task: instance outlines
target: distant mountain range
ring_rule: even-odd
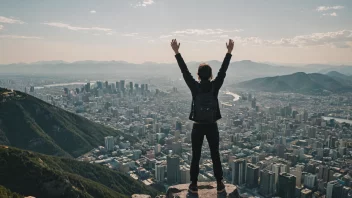
[[[161,76],[174,77],[176,74],[181,75],[178,67],[176,63],[161,63],[147,62],[140,64],[129,63],[124,61],[79,61],[70,63],[58,60],[56,61],[46,61],[27,64],[23,63],[4,65],[0,65],[0,74],[20,74],[63,75],[73,75],[78,76],[97,75],[109,75],[114,76],[118,75],[139,77],[140,76]],[[282,66],[278,65],[254,62],[249,60],[231,62],[228,72],[228,76],[233,80],[247,80],[261,77],[290,74],[295,72],[318,73],[327,73],[331,71],[336,71],[348,75],[352,75],[352,66],[338,66],[319,64],[312,64],[298,67],[296,66]],[[214,75],[216,74],[222,62],[215,60],[207,61],[213,68]],[[200,62],[193,62],[195,61],[187,63],[191,72],[195,73]],[[186,61],[188,57],[184,57]]]
[[[135,137],[125,135],[121,132],[90,121],[85,118],[61,109],[27,94],[17,91],[11,92],[6,89],[0,88],[0,144],[17,147],[23,149],[30,150],[46,154],[71,157],[77,157],[101,145],[104,145],[104,137],[109,135],[118,136],[122,136],[132,143],[136,141]]]
[[[351,79],[351,76],[347,76],[337,72],[330,72],[326,74],[313,73],[309,74],[302,72],[299,72],[288,75],[277,76],[271,77],[258,78],[251,80],[242,82],[233,86],[237,87],[270,92],[281,92],[279,91],[288,92],[311,93],[334,92],[339,92],[352,91],[352,82],[348,80]]]
[[[39,198],[57,198],[61,197],[70,198],[91,198],[95,197],[114,198],[129,198],[134,194],[147,194],[154,197],[160,192],[135,180],[125,174],[112,170],[105,166],[77,161],[72,159],[49,156],[33,152],[0,145],[0,183],[3,187],[0,186],[0,197],[12,197],[33,196]]]

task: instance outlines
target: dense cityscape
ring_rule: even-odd
[[[298,197],[307,198],[311,197],[344,198],[350,197],[352,180],[350,174],[352,143],[351,135],[352,131],[350,116],[352,111],[352,94],[333,94],[326,96],[313,96],[291,93],[248,92],[224,87],[219,96],[220,106],[223,118],[218,122],[220,134],[220,151],[225,182],[237,185],[242,197]],[[65,83],[47,86],[22,86],[23,91],[54,105],[85,117],[90,120],[111,127],[138,138],[139,142],[134,145],[118,136],[106,136],[101,146],[78,158],[77,160],[104,165],[127,174],[134,179],[164,191],[171,185],[190,183],[191,139],[192,122],[187,119],[191,102],[191,97],[186,86],[182,85],[182,81],[174,83],[174,87],[143,83],[138,84],[131,81],[121,80],[117,81],[98,81],[86,83]],[[203,144],[199,181],[214,181],[213,168],[208,145],[206,139]]]

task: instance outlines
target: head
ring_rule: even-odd
[[[209,80],[209,81],[213,78],[212,73],[212,69],[208,64],[204,63],[203,63],[199,65],[198,70],[198,79],[202,81],[206,81]]]

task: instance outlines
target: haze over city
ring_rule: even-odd
[[[286,64],[303,64],[314,63],[347,64],[352,63],[351,51],[352,47],[352,2],[348,0],[333,0],[289,1],[273,0],[267,1],[223,0],[217,1],[205,0],[201,2],[184,0],[175,1],[161,0],[107,0],[103,2],[94,0],[80,1],[20,1],[16,0],[8,1],[2,0],[0,10],[0,64],[57,60],[69,61],[94,60],[104,61],[109,60],[121,60],[134,63],[153,62],[174,62],[174,58],[167,48],[171,39],[176,38],[181,42],[183,54],[188,61],[197,61],[220,60],[226,41],[231,37],[235,42],[235,55],[231,61],[246,60]]]
[[[82,197],[107,198],[196,198],[200,197],[237,198],[352,198],[352,1],[348,0],[105,0],[0,0],[0,197],[22,198],[27,197],[73,198]]]

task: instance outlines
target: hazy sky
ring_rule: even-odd
[[[181,52],[187,61],[203,61],[216,59],[221,60],[226,52],[225,42],[230,38],[235,39],[235,46],[233,60],[249,59],[255,61],[265,61],[279,63],[319,63],[352,64],[352,0],[196,0],[54,0],[0,0],[0,64],[19,62],[31,62],[45,60],[63,60],[67,61],[88,60],[122,60],[138,63],[149,61],[160,62],[175,62],[174,55],[170,47],[170,39],[177,38],[181,43]]]

